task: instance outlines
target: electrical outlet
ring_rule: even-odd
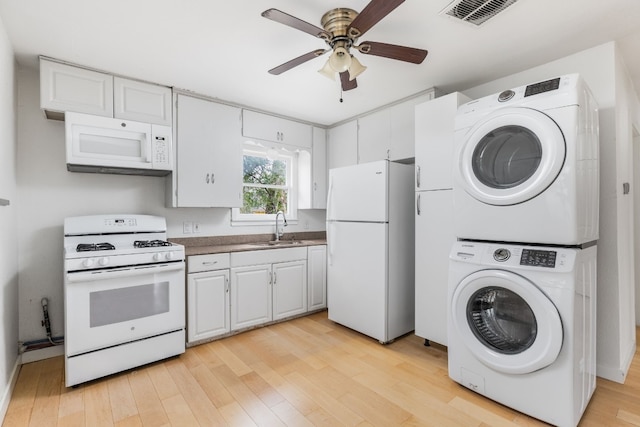
[[[193,233],[193,223],[189,221],[185,221],[184,223],[183,221],[183,234],[189,234]]]
[[[194,222],[193,225],[193,233],[199,233],[201,232],[200,223],[196,222]]]

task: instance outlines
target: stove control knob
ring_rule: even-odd
[[[92,267],[94,263],[94,259],[90,258],[86,258],[82,263],[82,266],[87,268]]]
[[[162,255],[159,253],[157,253],[153,255],[153,260],[156,261],[160,261],[162,259]]]
[[[106,266],[109,262],[109,258],[107,257],[102,257],[101,259],[100,257],[99,264],[102,266]]]
[[[174,253],[170,251],[166,253],[165,258],[168,260],[172,260],[174,257]]]

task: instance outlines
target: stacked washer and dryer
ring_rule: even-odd
[[[461,384],[506,406],[558,426],[576,426],[595,390],[596,272],[596,242],[598,237],[599,169],[598,115],[597,106],[587,86],[579,75],[573,74],[516,88],[461,105],[456,116],[453,195],[455,208],[454,227],[457,238],[450,255],[448,302],[448,344],[449,376]]]

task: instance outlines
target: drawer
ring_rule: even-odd
[[[188,257],[187,262],[188,264],[187,269],[188,273],[192,273],[223,269],[227,269],[230,265],[230,253],[221,253],[219,254],[195,255]]]
[[[235,267],[283,262],[307,259],[307,247],[298,247],[296,248],[288,248],[261,250],[256,251],[236,252],[231,253],[231,266]]]

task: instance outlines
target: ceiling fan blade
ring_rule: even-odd
[[[365,41],[355,48],[362,53],[377,56],[418,64],[422,63],[428,54],[427,50],[383,43]]]
[[[341,82],[342,90],[345,91],[351,90],[357,88],[357,83],[356,79],[350,80],[349,72],[345,70],[345,72],[340,73],[340,78]]]
[[[272,8],[262,12],[261,16],[307,33],[324,40],[329,40],[332,36],[323,29],[309,23],[293,16],[276,9]]]
[[[274,75],[278,75],[295,67],[314,58],[318,57],[328,51],[323,49],[318,49],[311,52],[302,55],[289,61],[282,64],[268,71],[269,73]]]
[[[369,4],[365,7],[351,23],[347,30],[347,34],[353,38],[356,38],[361,36],[378,22],[381,20],[406,0],[371,0]]]

